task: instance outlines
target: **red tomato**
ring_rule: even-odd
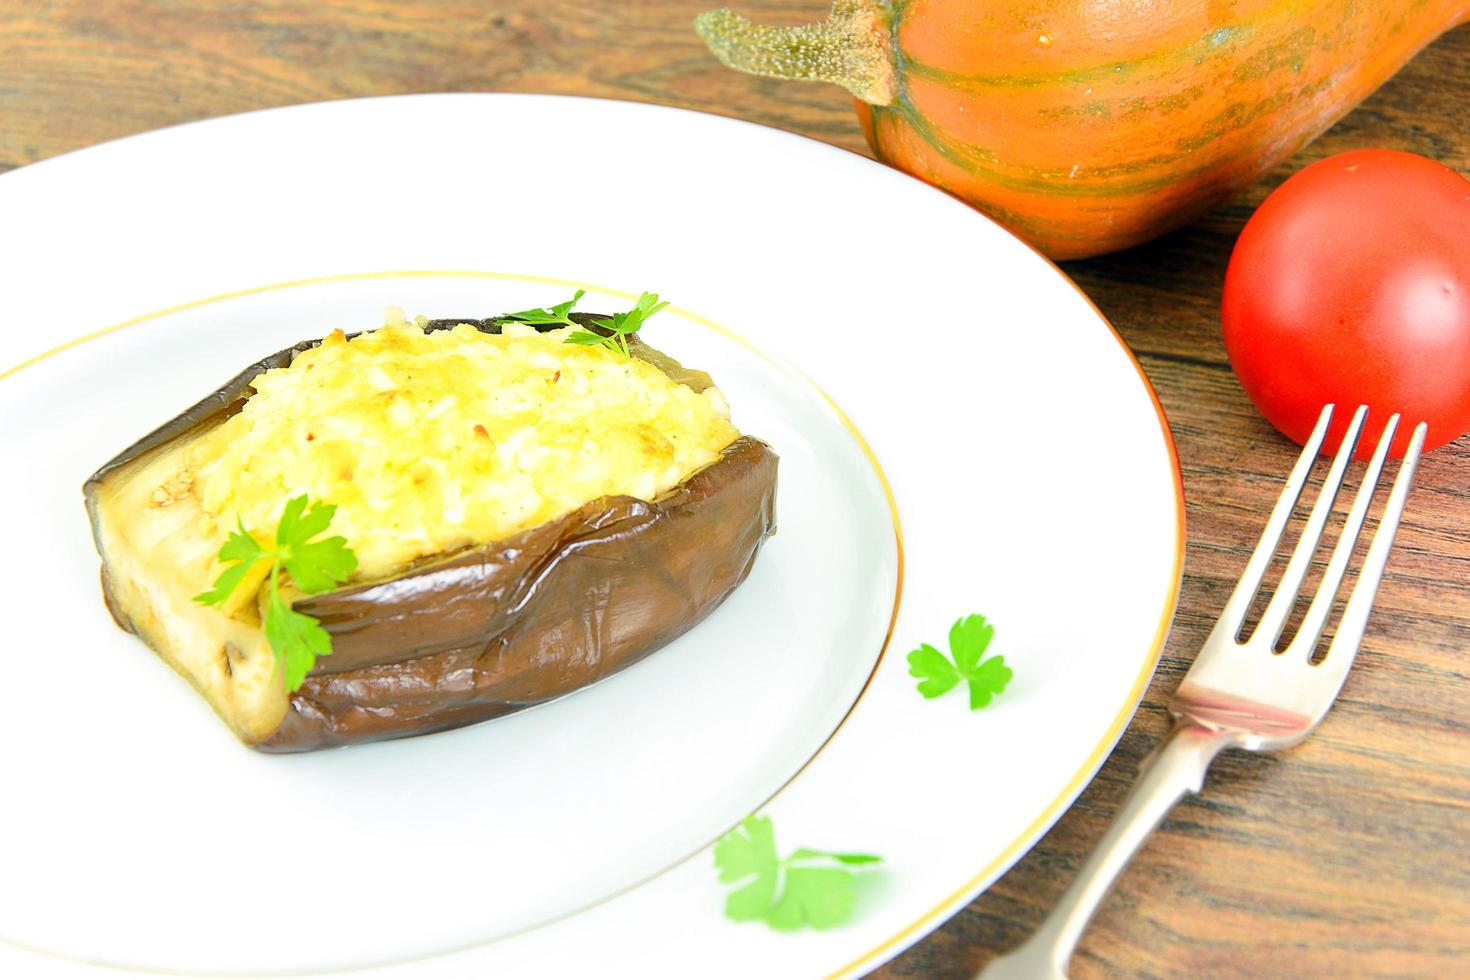
[[[1268,197],[1244,227],[1228,264],[1222,302],[1224,338],[1230,361],[1246,393],[1275,426],[1299,444],[1309,436],[1324,403],[1338,405],[1327,445],[1335,450],[1355,406],[1369,404],[1371,413],[1358,449],[1359,459],[1370,456],[1384,423],[1394,411],[1404,416],[1391,452],[1401,457],[1415,423],[1428,422],[1426,450],[1448,443],[1470,429],[1470,180],[1427,158],[1399,151],[1367,150],[1342,153],[1314,163],[1291,177]]]

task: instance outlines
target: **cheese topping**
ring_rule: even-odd
[[[500,539],[557,518],[600,496],[623,494],[650,500],[713,461],[739,434],[724,416],[719,392],[695,393],[650,364],[601,348],[565,344],[570,328],[540,334],[528,326],[507,323],[498,337],[465,325],[433,332],[400,322],[346,341],[340,330],[295,358],[289,367],[262,372],[244,409],[197,442],[186,461],[204,510],[224,534],[240,520],[252,531],[273,529],[287,499],[300,494],[338,506],[329,533],[343,535],[359,559],[359,580],[391,574],[416,559]]]

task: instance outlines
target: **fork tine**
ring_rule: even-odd
[[[1334,691],[1340,689],[1353,662],[1364,632],[1413,480],[1427,432],[1427,423],[1422,422],[1417,425],[1395,478],[1376,533],[1365,557],[1344,612],[1326,656],[1317,669],[1328,673],[1323,679],[1334,683]]]
[[[1356,448],[1367,412],[1367,405],[1357,409],[1323,483],[1284,572],[1250,642],[1265,642],[1269,648],[1275,648],[1298,596],[1302,584],[1318,548],[1323,531],[1334,506],[1349,463]]]
[[[1325,626],[1376,490],[1390,445],[1396,433],[1401,416],[1395,414],[1389,420],[1365,472],[1318,589],[1288,650],[1293,651],[1302,650],[1306,659],[1310,659]]]
[[[1285,484],[1243,573],[1222,611],[1210,638],[1215,641],[1217,634],[1226,633],[1231,643],[1237,640],[1246,615],[1297,502],[1326,434],[1334,406],[1330,404],[1324,407],[1314,430],[1304,447]]]

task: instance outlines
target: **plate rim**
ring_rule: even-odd
[[[1079,297],[1105,327],[1129,363],[1153,408],[1172,478],[1175,518],[1173,568],[1151,646],[1120,708],[1094,748],[1061,789],[1014,840],[960,886],[916,918],[869,949],[826,974],[829,978],[849,976],[884,963],[960,911],[1016,863],[1062,816],[1099,771],[1134,717],[1166,647],[1181,595],[1188,535],[1182,468],[1174,435],[1162,402],[1138,358],[1111,320],[1058,264],[1020,236],[951,193],[910,177],[928,190],[952,199],[1039,258]],[[543,100],[631,105],[645,110],[692,114],[840,151],[892,172],[889,168],[863,153],[810,136],[734,116],[684,107],[592,96],[547,93],[469,92],[428,92],[337,99],[263,108],[172,124],[78,148],[7,172],[11,175],[50,169],[46,164],[100,148],[144,138],[167,131],[226,122],[241,117],[373,102],[416,100]],[[388,270],[302,278],[226,292],[148,312],[74,337],[1,370],[0,381],[69,349],[138,324],[212,303],[270,290],[326,282],[401,276],[469,275],[548,283],[580,285],[557,277],[463,270]],[[875,452],[841,407],[801,368],[754,346],[756,352],[795,372],[833,408],[872,464],[893,512],[898,558],[897,594],[887,634],[869,677],[847,712],[813,755],[756,810],[766,807],[826,748],[856,711],[890,645],[902,599],[904,548],[895,499]],[[493,945],[504,937],[362,967],[327,971],[327,975],[347,975],[362,969],[390,969]],[[518,932],[534,931],[578,915],[664,875],[704,852],[703,848],[647,878],[583,908]],[[4,945],[51,960],[107,968],[96,961],[76,959],[5,940]],[[751,348],[746,338],[692,311],[680,308],[679,313]],[[171,972],[127,967],[140,975],[173,976]],[[625,290],[596,286],[597,291],[633,297]]]
[[[1176,442],[1164,406],[1139,359],[1115,325],[1084,290],[1053,259],[990,216],[940,188],[932,189],[955,199],[1046,263],[1079,297],[1106,328],[1132,368],[1152,404],[1171,468],[1175,517],[1175,543],[1169,592],[1158,621],[1151,648],[1123,704],[1099,743],[1058,794],[1023,831],[1021,835],[963,884],[914,920],[862,954],[826,974],[825,980],[852,976],[885,963],[959,913],[1000,878],[1056,824],[1096,776],[1130,725],[1157,670],[1173,626],[1181,594],[1188,538],[1186,504],[1182,468]]]

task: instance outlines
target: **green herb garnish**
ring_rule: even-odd
[[[538,308],[503,315],[502,319],[517,321],[533,325],[556,325],[577,327],[581,326],[570,318],[570,312],[585,294],[585,290],[578,289],[570,301],[548,308]]]
[[[221,563],[234,563],[217,577],[212,589],[194,597],[194,601],[211,606],[222,606],[234,593],[250,571],[259,561],[270,560],[267,603],[263,618],[264,632],[284,674],[287,691],[297,691],[318,657],[331,654],[331,637],[315,618],[293,610],[280,596],[279,579],[283,567],[298,590],[308,595],[338,587],[357,568],[357,558],[340,535],[314,541],[310,540],[326,530],[336,511],[335,505],[314,502],[308,510],[306,494],[288,500],[276,529],[274,550],[264,546],[239,523],[238,531],[232,532],[216,556]]]
[[[977,710],[989,704],[994,697],[1002,692],[1013,677],[1013,672],[999,656],[981,661],[995,631],[982,615],[971,614],[956,621],[949,632],[949,643],[952,660],[929,644],[924,644],[907,655],[910,675],[921,679],[916,689],[926,698],[934,698],[946,693],[964,679],[968,684],[971,710]]]
[[[638,331],[647,319],[670,304],[666,301],[660,302],[656,293],[643,292],[631,310],[592,320],[593,325],[610,331],[609,336],[581,328],[583,325],[573,320],[570,315],[577,302],[585,295],[585,290],[578,290],[570,301],[547,308],[539,308],[504,315],[504,319],[535,325],[571,326],[579,329],[565,339],[565,343],[584,346],[600,346],[631,357],[627,337]]]
[[[856,897],[857,875],[846,868],[875,865],[883,859],[873,855],[832,853],[802,848],[779,860],[770,817],[749,816],[715,845],[714,858],[721,883],[746,882],[727,896],[724,913],[734,921],[762,920],[777,930],[792,931],[808,924],[819,930],[845,922],[851,915]]]

